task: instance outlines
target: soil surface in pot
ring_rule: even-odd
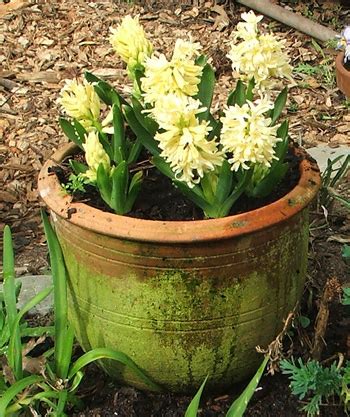
[[[126,215],[133,217],[151,220],[200,220],[204,218],[201,210],[193,204],[190,200],[183,196],[179,190],[172,184],[171,180],[162,174],[150,164],[149,160],[145,154],[144,156],[136,166],[141,167],[135,169],[142,169],[144,178],[140,193],[131,212]],[[264,198],[250,198],[245,195],[241,196],[231,209],[230,215],[232,215],[253,210],[264,206],[277,200],[285,195],[295,187],[298,182],[300,177],[299,168],[300,158],[294,155],[293,148],[290,148],[285,159],[289,166],[288,172],[280,183],[276,184],[275,188],[271,194]],[[77,192],[73,193],[73,201],[78,202],[82,202],[93,207],[109,212],[113,212],[102,199],[97,189],[93,186],[85,185],[85,193]],[[73,172],[67,158],[62,164],[51,169],[57,176],[59,181],[63,185],[67,184],[72,173]],[[86,163],[83,153],[79,153],[74,155],[73,159],[79,162]]]

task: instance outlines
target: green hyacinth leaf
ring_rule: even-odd
[[[192,400],[187,409],[185,415],[185,417],[197,417],[199,405],[202,394],[203,391],[208,378],[208,375],[203,382],[201,386]]]
[[[246,388],[238,398],[234,402],[229,409],[225,417],[243,417],[249,402],[252,397],[253,396],[262,376],[269,359],[267,355],[254,376]]]

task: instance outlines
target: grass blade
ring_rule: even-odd
[[[57,407],[55,411],[57,416],[61,416],[60,417],[65,415],[64,412],[66,406],[68,394],[67,390],[63,390],[59,392],[58,402]]]
[[[201,397],[203,390],[208,378],[208,375],[203,382],[201,386],[195,396],[192,400],[187,409],[185,415],[185,417],[197,417],[198,409]]]
[[[13,327],[17,313],[15,289],[15,279],[14,256],[11,231],[7,224],[4,229],[3,242],[3,275],[4,279],[3,290],[3,295],[10,327]]]
[[[22,365],[22,349],[19,325],[16,325],[17,308],[16,303],[16,288],[15,279],[14,256],[11,231],[7,224],[4,229],[3,244],[3,275],[4,279],[3,288],[3,292],[9,327],[12,343],[12,349],[9,349],[8,354],[8,361],[17,381],[23,377]]]
[[[7,389],[0,399],[0,417],[5,417],[6,414],[6,410],[8,406],[15,397],[26,388],[39,382],[44,380],[39,376],[34,375],[22,379],[13,384],[12,386]]]
[[[24,337],[39,337],[45,335],[50,336],[54,336],[54,326],[40,326],[38,327],[28,327],[24,329],[21,329],[21,336]]]
[[[17,314],[12,328],[20,330],[19,324],[24,315],[45,298],[50,294],[53,288],[49,287],[40,292],[25,304],[21,310]],[[9,344],[9,358],[11,353],[11,357],[17,358],[18,355],[18,361],[20,358],[21,366],[21,373],[22,371],[22,350],[21,339],[19,339],[19,347],[18,342],[15,332],[11,330],[11,334]]]
[[[25,314],[46,298],[52,291],[53,290],[53,286],[51,286],[46,288],[41,291],[35,296],[28,301],[16,315],[15,324],[18,324]]]
[[[60,360],[60,368],[63,375],[67,376],[71,362],[72,358],[72,354],[74,341],[74,333],[73,328],[69,325],[66,329],[64,335],[65,344],[63,345]]]
[[[67,316],[67,300],[66,277],[66,270],[60,245],[56,235],[50,223],[46,214],[43,210],[41,213],[46,237],[49,250],[54,288],[54,305],[55,327],[55,357],[56,373],[59,378],[65,379],[67,375],[67,370],[65,366],[66,359],[65,356],[66,334],[68,325]]]
[[[107,348],[96,348],[86,353],[76,360],[76,361],[72,366],[70,370],[68,375],[68,379],[73,378],[77,372],[78,372],[83,368],[90,363],[100,359],[109,359],[117,361],[127,366],[142,380],[152,389],[156,391],[161,391],[161,387],[156,384],[148,378],[148,377],[135,363],[132,359],[122,352],[117,351]]]
[[[240,396],[236,399],[227,412],[226,417],[241,417],[243,416],[248,404],[254,393],[263,374],[265,368],[269,359],[267,355],[256,373],[245,389]]]
[[[22,349],[20,325],[19,324],[24,315],[34,307],[38,304],[51,293],[53,287],[48,287],[41,291],[34,297],[26,303],[23,307],[17,314],[15,320],[13,324],[10,328],[10,338],[8,351],[9,361],[10,363],[10,358],[16,362],[16,366],[20,367],[20,372],[18,376],[15,374],[17,381],[23,377],[22,368]],[[18,337],[17,333],[18,331],[19,337]],[[21,362],[18,365],[17,362]]]
[[[340,180],[345,176],[348,169],[348,165],[350,164],[350,155],[348,155],[343,162],[340,168],[336,169],[337,173],[336,174],[332,180],[330,185],[332,186],[330,187],[334,187],[338,182]],[[334,167],[335,160],[334,161],[333,159],[332,164]],[[344,157],[344,155],[340,156],[343,157]]]

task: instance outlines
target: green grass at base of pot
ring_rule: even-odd
[[[322,175],[322,184],[319,195],[319,205],[325,207],[328,211],[331,207],[332,203],[334,199],[339,200],[345,207],[350,208],[350,202],[336,192],[336,188],[345,177],[346,176],[350,166],[350,155],[340,155],[332,160],[330,159],[327,160],[327,166]]]
[[[160,391],[160,387],[151,381],[148,377],[126,354],[106,348],[95,349],[84,354],[73,362],[72,357],[74,335],[67,318],[66,281],[66,271],[60,245],[45,213],[42,216],[49,249],[54,286],[45,289],[30,300],[18,312],[17,303],[18,288],[15,284],[14,255],[10,228],[5,225],[4,234],[4,288],[0,295],[0,327],[1,335],[0,356],[5,355],[10,368],[4,376],[0,376],[0,417],[17,415],[29,407],[40,415],[45,412],[53,416],[64,417],[68,405],[72,407],[82,405],[76,394],[79,385],[83,378],[83,368],[91,362],[102,359],[109,359],[118,361],[128,367],[153,390]],[[30,375],[22,366],[23,357],[28,352],[22,337],[48,334],[52,334],[52,327],[40,328],[34,328],[31,333],[23,321],[26,313],[39,303],[54,289],[54,302],[55,324],[54,333],[55,347],[42,354],[39,367]]]

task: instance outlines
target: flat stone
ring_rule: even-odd
[[[41,291],[48,287],[52,286],[52,275],[29,275],[27,276],[23,276],[19,278],[16,278],[16,282],[20,281],[22,284],[21,291],[20,291],[17,305],[20,310],[30,299],[31,299],[35,296]],[[35,306],[30,312],[33,314],[37,314],[44,315],[49,313],[53,308],[53,291],[43,301]],[[3,283],[0,283],[0,292],[3,287]]]
[[[321,172],[324,172],[327,166],[327,159],[333,160],[343,154],[344,158],[342,158],[335,164],[333,168],[339,168],[343,163],[346,156],[350,154],[350,146],[343,145],[336,147],[331,147],[327,145],[319,145],[319,146],[308,148],[307,151],[317,162]]]

